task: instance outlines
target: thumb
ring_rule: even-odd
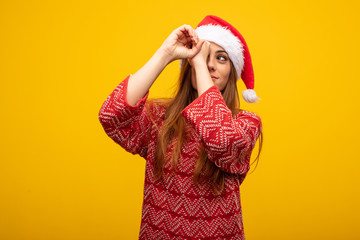
[[[202,46],[206,41],[204,39],[200,39],[198,43],[194,46],[193,47],[190,51],[189,58],[195,57],[194,56],[198,53],[199,53],[202,47]]]

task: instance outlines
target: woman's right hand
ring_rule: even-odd
[[[192,27],[188,25],[183,25],[173,31],[147,63],[133,75],[131,77],[128,81],[127,92],[127,100],[130,105],[135,106],[141,98],[143,98],[149,90],[153,83],[158,77],[165,67],[171,62],[178,59],[189,59],[196,55],[200,50],[204,41],[199,39],[196,33]]]
[[[189,25],[182,25],[182,26],[174,30],[164,42],[159,50],[161,50],[168,60],[169,63],[175,60],[180,59],[192,58],[194,56],[200,51],[204,40],[200,40],[197,35],[194,29]]]

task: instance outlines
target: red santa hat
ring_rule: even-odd
[[[216,16],[208,15],[200,22],[195,30],[199,38],[215,43],[222,47],[226,51],[236,70],[237,74],[237,79],[242,79],[247,89],[242,93],[243,97],[246,102],[253,103],[260,99],[257,96],[254,90],[254,73],[249,50],[245,41],[243,37],[236,28],[224,20]]]

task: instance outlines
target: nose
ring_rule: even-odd
[[[215,58],[209,55],[208,57],[207,64],[209,72],[215,71]]]

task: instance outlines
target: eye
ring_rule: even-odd
[[[227,57],[223,55],[220,55],[216,58],[219,60],[224,62],[227,61]]]

